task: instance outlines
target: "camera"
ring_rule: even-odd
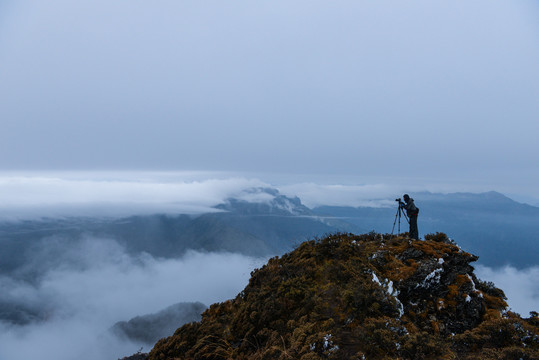
[[[397,198],[396,200],[395,198],[395,201],[400,203],[401,201],[402,203],[401,198]]]

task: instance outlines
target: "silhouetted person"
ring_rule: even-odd
[[[409,224],[410,226],[409,230],[409,234],[410,238],[418,240],[419,239],[417,221],[419,210],[414,203],[414,199],[410,198],[408,194],[404,194],[403,197],[405,203],[401,203],[401,207],[406,210],[407,215],[409,218]]]

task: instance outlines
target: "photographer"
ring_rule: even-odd
[[[409,218],[409,226],[410,224],[409,234],[410,238],[418,240],[419,239],[417,221],[419,210],[414,203],[414,199],[410,198],[408,194],[404,194],[403,197],[405,203],[400,202],[400,207],[406,210],[407,215]]]

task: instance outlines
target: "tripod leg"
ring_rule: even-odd
[[[393,236],[395,226],[397,221],[397,217],[399,217],[399,234],[400,232],[400,208],[398,208],[397,211],[393,225],[392,231],[391,233]]]
[[[398,235],[400,235],[401,231],[400,232],[401,216],[401,209],[399,205],[398,212],[399,221],[398,228]]]

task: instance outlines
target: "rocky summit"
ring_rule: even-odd
[[[249,283],[235,299],[213,305],[203,313],[202,320],[184,325],[171,336],[158,342],[148,356],[150,360],[184,359],[431,359],[539,359],[539,319],[534,311],[527,320],[508,310],[503,291],[475,276],[471,264],[478,258],[462,250],[444,234],[426,235],[424,242],[403,237],[370,233],[365,235],[336,235],[305,242],[288,254],[270,259],[265,266],[252,272]]]

